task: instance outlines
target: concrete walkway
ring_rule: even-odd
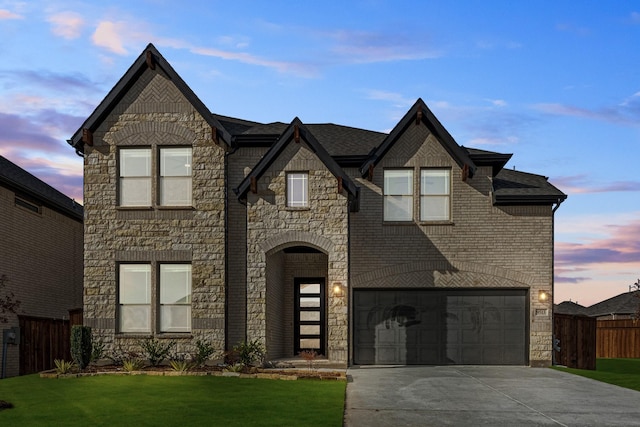
[[[421,366],[417,367],[362,367],[349,369],[345,413],[345,427],[407,426],[640,426],[640,392],[634,391],[546,368],[479,366]]]

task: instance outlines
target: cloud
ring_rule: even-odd
[[[85,26],[85,22],[81,15],[75,12],[67,11],[51,15],[46,19],[52,26],[52,31],[54,35],[71,40],[79,37],[84,26]]]
[[[630,126],[640,126],[640,120],[637,119],[640,115],[640,92],[636,92],[616,105],[602,107],[596,109],[592,109],[557,103],[542,103],[531,106],[537,110],[548,114],[562,116],[568,116],[598,120],[616,124],[620,124]]]
[[[6,9],[0,9],[0,20],[7,20],[24,19],[24,17],[23,16],[12,12]]]
[[[85,76],[79,73],[74,73],[66,74],[56,73],[46,70],[2,70],[0,73],[0,80],[6,80],[5,87],[10,89],[12,85],[21,90],[26,86],[30,87],[35,86],[57,91],[67,94],[71,90],[85,90],[92,91],[98,89],[98,85],[92,82]]]
[[[595,185],[589,182],[587,175],[575,175],[573,176],[557,177],[553,179],[554,185],[562,188],[567,192],[576,194],[583,194],[611,192],[636,192],[640,191],[640,181],[615,181],[602,185]]]
[[[73,151],[66,144],[64,140],[53,137],[52,134],[64,134],[71,135],[74,130],[71,123],[79,124],[77,118],[58,113],[51,110],[49,111],[40,113],[40,117],[34,118],[29,118],[12,114],[0,113],[0,128],[4,130],[0,134],[0,145],[5,152],[18,150],[25,151],[58,154],[67,154]]]
[[[577,26],[573,24],[569,23],[561,23],[556,25],[556,30],[573,34],[578,36],[583,37],[590,35],[591,31],[589,28]]]
[[[93,43],[97,46],[102,47],[113,53],[120,55],[126,55],[130,52],[124,47],[127,34],[132,33],[129,31],[130,25],[123,21],[116,22],[108,21],[101,21],[98,25],[92,37]]]
[[[373,90],[365,90],[365,98],[371,100],[375,100],[384,101],[392,103],[394,107],[406,109],[412,105],[416,100],[407,98],[397,92],[393,92],[381,90],[371,89]]]
[[[630,16],[631,18],[632,23],[636,24],[640,24],[640,13],[638,12],[632,12]]]
[[[640,219],[635,219],[627,223],[619,224],[607,224],[602,229],[608,232],[605,236],[589,238],[580,243],[570,242],[557,242],[555,248],[556,265],[560,268],[582,268],[602,264],[617,264],[640,263]]]
[[[342,62],[355,63],[364,63],[385,62],[403,60],[412,60],[431,59],[440,57],[442,53],[434,49],[425,48],[424,42],[416,42],[413,38],[403,34],[379,32],[342,30],[322,33],[327,37],[335,41],[334,45],[330,47],[330,51],[340,57]]]

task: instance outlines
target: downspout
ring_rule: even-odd
[[[552,365],[556,365],[555,349],[556,347],[555,343],[556,337],[555,332],[554,309],[554,304],[553,299],[555,296],[555,213],[562,203],[564,199],[558,199],[556,206],[552,210],[552,253],[551,264],[552,268],[551,287],[551,308],[552,338],[551,342],[552,360]]]

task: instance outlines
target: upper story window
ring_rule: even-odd
[[[421,169],[420,192],[420,221],[449,221],[451,217],[450,213],[451,193],[450,177],[451,173],[450,169]]]
[[[413,220],[413,169],[384,169],[384,221],[409,221]]]
[[[160,148],[160,204],[163,206],[190,206],[192,203],[192,149],[189,147],[181,148]]]
[[[151,207],[155,205],[164,206],[192,206],[192,147],[160,147],[158,152],[151,148],[121,148],[119,152],[119,205],[123,207]],[[154,160],[153,152],[158,156],[159,162]],[[157,201],[154,195],[158,195]]]
[[[151,148],[129,148],[120,150],[120,206],[143,207],[147,207],[151,206],[152,197],[151,152]]]
[[[287,180],[287,190],[286,207],[309,207],[308,172],[291,172],[286,174]]]

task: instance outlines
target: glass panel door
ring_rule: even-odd
[[[295,281],[295,353],[296,355],[302,351],[309,350],[315,351],[319,354],[325,354],[325,283],[323,278],[306,279],[298,278]]]

